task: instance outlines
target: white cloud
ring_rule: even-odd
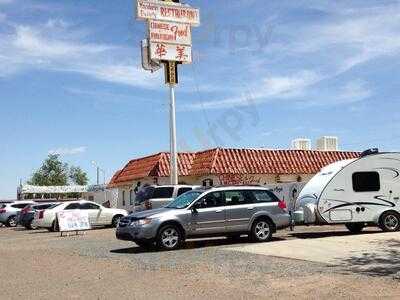
[[[371,96],[373,87],[357,77],[338,89],[335,81],[340,80],[340,76],[375,59],[386,57],[397,57],[400,53],[400,5],[364,6],[357,7],[346,3],[328,3],[316,7],[330,16],[316,24],[312,21],[302,22],[302,26],[294,27],[292,23],[285,27],[281,24],[277,33],[280,37],[278,43],[274,42],[266,47],[264,58],[255,59],[254,68],[257,78],[249,88],[253,92],[240,91],[230,97],[185,105],[184,110],[215,109],[225,108],[229,106],[240,106],[247,105],[251,102],[258,103],[289,99],[295,102],[302,102],[306,105],[336,105],[361,101]],[[294,75],[274,76],[266,76],[264,70],[271,69],[281,73],[289,65]],[[294,62],[304,58],[304,63],[295,65],[307,70],[302,72],[292,67]],[[247,65],[252,66],[252,61]]]
[[[355,67],[380,57],[394,55],[400,53],[400,35],[398,34],[400,30],[400,6],[397,4],[374,7],[356,8],[343,8],[327,12],[331,13],[331,22],[320,25],[309,26],[299,32],[300,39],[295,36],[291,36],[293,41],[287,47],[288,52],[289,51],[305,54],[324,52],[332,53],[331,60],[325,64],[335,64],[337,69],[336,75],[339,75],[350,70]]]
[[[287,76],[277,76],[264,78],[258,83],[252,87],[251,91],[247,91],[242,93],[238,96],[217,100],[208,101],[200,103],[189,104],[183,107],[182,110],[220,109],[229,106],[245,106],[252,104],[260,103],[278,99],[289,99],[297,97],[304,93],[305,89],[319,82],[324,79],[320,75],[310,70],[303,70],[293,75]]]
[[[50,59],[59,57],[62,58],[69,57],[72,59],[78,57],[86,57],[90,55],[97,55],[113,49],[114,47],[110,46],[93,44],[85,44],[77,42],[65,41],[47,38],[39,31],[27,26],[17,26],[15,35],[12,44],[16,50],[18,50],[23,55]]]
[[[61,20],[50,19],[46,24],[39,26],[26,26],[20,25],[12,26],[13,34],[0,34],[0,77],[8,76],[28,69],[41,69],[64,72],[73,72],[102,81],[144,88],[152,88],[159,85],[154,84],[154,81],[159,80],[159,74],[152,74],[142,71],[131,59],[133,50],[118,46],[85,42],[81,31],[73,30],[70,24]]]
[[[51,150],[49,150],[49,154],[68,155],[75,155],[80,154],[86,152],[87,148],[86,146],[79,146],[81,147],[69,148],[65,148],[63,147]]]
[[[364,81],[360,79],[355,79],[336,89],[332,88],[325,90],[323,89],[313,90],[309,92],[309,95],[312,100],[306,100],[298,103],[300,107],[317,106],[327,106],[347,104],[351,104],[359,102],[364,100],[370,98],[373,94],[368,82]]]

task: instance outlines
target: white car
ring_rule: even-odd
[[[128,215],[127,210],[119,209],[107,208],[103,206],[96,203],[84,200],[80,200],[78,201],[71,201],[57,204],[45,210],[40,210],[35,213],[34,225],[40,228],[45,228],[51,231],[58,231],[58,225],[56,221],[56,217],[58,212],[65,210],[84,210],[88,212],[90,225],[95,227],[100,226],[111,226],[116,227],[118,224],[121,218]]]
[[[163,207],[174,200],[177,197],[187,192],[192,190],[201,188],[201,186],[187,185],[163,185],[159,186],[153,185],[149,185],[151,186],[146,186],[139,190],[135,200],[135,211],[140,211],[160,208]]]

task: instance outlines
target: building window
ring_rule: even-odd
[[[130,204],[131,205],[135,204],[134,203],[133,194],[133,190],[130,190],[129,196]]]
[[[213,180],[214,179],[206,179],[202,181],[202,185],[205,187],[212,187],[214,185]]]
[[[376,192],[380,190],[380,180],[379,173],[377,172],[357,172],[352,175],[353,189],[356,192]]]
[[[122,206],[126,207],[124,206],[126,206],[125,196],[125,192],[123,189],[122,194]]]

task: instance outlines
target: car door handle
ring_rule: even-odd
[[[223,212],[223,210],[217,210],[214,212],[219,213]]]
[[[248,210],[254,210],[254,207],[248,207]]]

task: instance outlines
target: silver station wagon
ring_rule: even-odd
[[[160,248],[166,250],[172,250],[181,246],[187,238],[221,236],[236,237],[246,233],[253,241],[264,242],[271,240],[272,234],[278,230],[289,226],[290,218],[284,202],[279,200],[270,190],[261,187],[247,186],[233,186],[231,187],[218,187],[205,190],[194,190],[183,194],[163,208],[134,213],[121,219],[116,231],[116,237],[121,240],[130,240],[142,247],[149,247],[155,244]]]

